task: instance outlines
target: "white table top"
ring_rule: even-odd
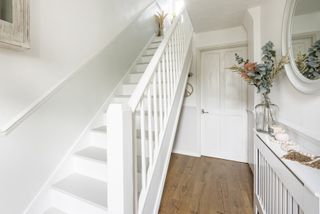
[[[273,151],[292,172],[293,173],[298,177],[310,191],[318,197],[320,197],[320,169],[315,169],[304,165],[294,161],[289,160],[282,158],[283,156],[287,154],[288,153],[282,150],[280,145],[270,140],[270,136],[267,134],[256,132],[257,136]],[[300,151],[308,153],[312,153],[312,152],[305,150],[300,144],[299,146],[299,151]]]

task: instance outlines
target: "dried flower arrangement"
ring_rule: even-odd
[[[308,154],[304,154],[304,153],[293,150],[289,150],[287,154],[282,157],[289,160],[300,162],[298,163],[300,163],[313,168],[320,169],[320,158],[318,157],[313,156]]]
[[[308,162],[312,161],[312,158],[309,156],[303,154],[299,152],[294,150],[290,150],[287,155],[285,155],[282,157],[289,160],[296,161],[301,163],[305,162]]]
[[[158,24],[158,33],[157,35],[158,37],[163,36],[164,28],[164,22],[168,14],[165,14],[164,11],[159,11],[161,12],[157,12],[157,15],[156,13],[155,18]]]
[[[316,159],[318,160],[315,160],[311,162],[304,164],[306,165],[313,168],[320,169],[320,159]]]
[[[272,131],[270,127],[276,123],[276,115],[278,108],[276,105],[272,104],[268,96],[271,91],[272,86],[274,81],[283,69],[285,64],[287,64],[289,61],[287,56],[281,57],[279,64],[276,61],[276,52],[274,49],[274,44],[269,40],[262,48],[262,63],[252,62],[248,61],[250,60],[245,60],[237,54],[235,54],[235,58],[237,62],[237,64],[229,68],[232,71],[237,73],[250,85],[254,85],[257,89],[257,93],[262,93],[263,97],[263,102],[255,107],[256,117],[256,130],[260,132],[269,133]]]
[[[241,77],[251,85],[254,85],[257,89],[258,93],[262,93],[264,96],[270,93],[273,82],[275,79],[283,69],[285,64],[287,64],[289,61],[287,56],[283,56],[277,64],[276,61],[276,52],[274,49],[274,44],[269,40],[262,48],[262,52],[263,54],[262,59],[262,63],[249,62],[249,60],[245,60],[237,54],[235,55],[238,65],[235,65],[230,68],[229,69],[240,74]]]
[[[274,143],[280,145],[281,149],[287,152],[287,154],[283,156],[283,158],[289,160],[298,162],[305,165],[313,168],[320,169],[320,156],[316,156],[312,154],[300,152],[299,147],[295,142],[291,140],[289,135],[286,132],[285,128],[279,125],[277,125],[272,127],[273,129],[273,135],[269,136],[269,140]]]
[[[311,48],[309,48],[307,53],[298,52],[300,53],[298,53],[295,62],[296,60],[296,65],[302,75],[309,79],[314,80],[319,79],[320,77],[320,39],[313,44]]]

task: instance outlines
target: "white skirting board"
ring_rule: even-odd
[[[178,154],[188,156],[197,157],[201,157],[201,155],[197,153],[193,153],[186,151],[179,150],[175,150],[171,153]]]

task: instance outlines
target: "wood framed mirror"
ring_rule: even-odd
[[[11,48],[17,49],[20,48],[25,49],[30,48],[29,43],[29,0],[0,0],[0,47]]]
[[[289,79],[296,89],[307,94],[320,94],[320,19],[320,0],[287,0],[283,23],[282,42],[282,49],[283,55],[289,54],[290,63],[285,66],[286,72]]]

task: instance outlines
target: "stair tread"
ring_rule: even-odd
[[[50,208],[43,213],[44,214],[68,214],[56,208]]]
[[[151,62],[140,62],[136,63],[136,65],[146,65],[150,63]]]
[[[137,85],[139,83],[126,82],[124,82],[123,85]]]
[[[146,71],[134,71],[132,72],[130,73],[132,74],[142,74]]]
[[[123,104],[127,102],[127,100],[113,100],[112,103],[117,104]]]
[[[106,126],[102,126],[92,129],[92,131],[104,133],[106,133],[107,129],[106,130]]]
[[[123,94],[117,94],[113,97],[118,98],[128,98],[128,99],[133,95]],[[159,98],[161,96],[158,95],[155,97]],[[154,96],[152,93],[151,95],[152,99]],[[146,94],[144,97],[147,98]],[[164,97],[163,95],[162,97]]]
[[[154,54],[143,54],[142,57],[149,57],[154,56]]]
[[[130,95],[126,95],[119,94],[115,95],[115,97],[122,98],[130,98],[132,96]]]
[[[131,76],[139,75],[137,76],[142,77],[143,73],[142,75],[142,72],[131,71],[129,74]]]
[[[148,46],[147,50],[151,50],[158,49],[158,47],[151,47],[153,46],[149,47]]]
[[[163,41],[161,40],[156,40],[152,41],[152,43],[161,43]]]
[[[105,209],[107,208],[107,183],[104,182],[99,180],[75,173],[61,180],[52,186],[57,190],[60,191],[86,201],[86,202],[91,203],[95,205],[97,205]]]
[[[162,41],[163,39],[163,37],[161,36],[159,37],[154,37],[153,42],[158,41]]]
[[[154,57],[150,56],[142,56],[141,55],[140,60],[144,59],[145,60],[150,60]]]
[[[91,146],[92,147],[88,147],[75,153],[78,156],[84,157],[85,158],[94,160],[99,161],[106,163],[107,161],[107,153],[106,149],[102,148],[95,147]]]

